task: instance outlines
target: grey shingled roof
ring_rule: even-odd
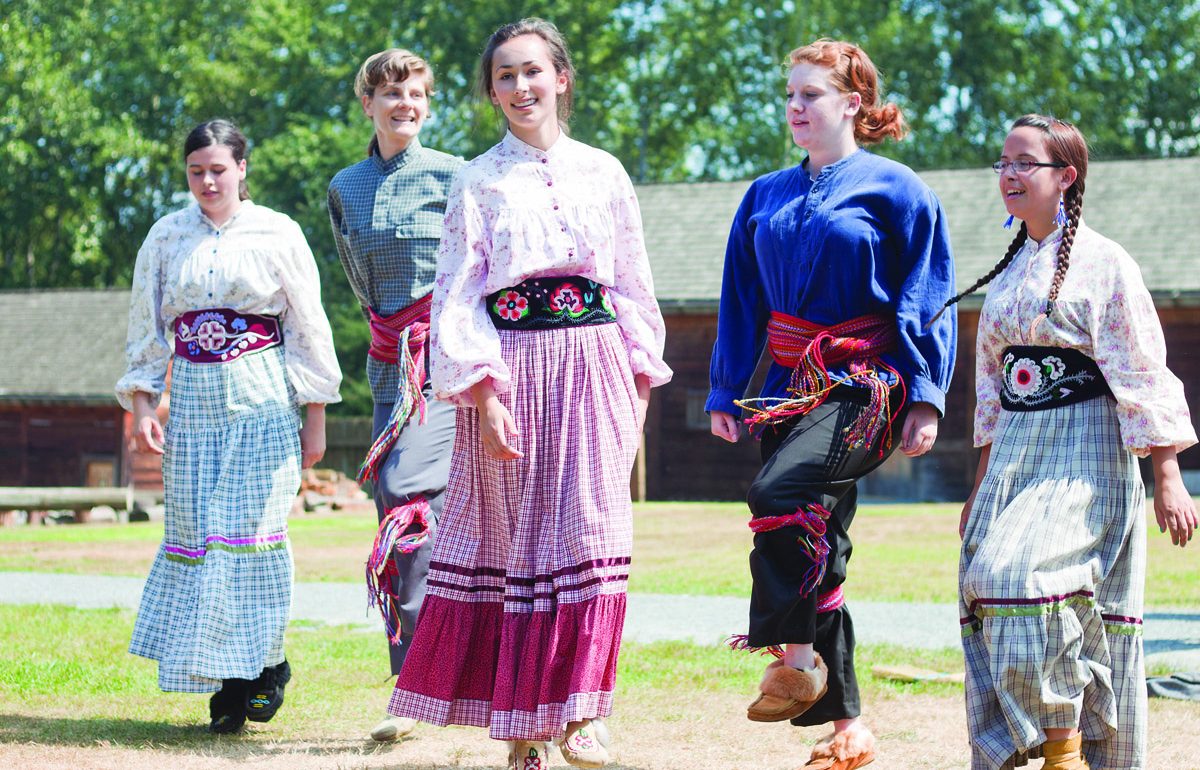
[[[124,349],[128,320],[130,291],[126,289],[73,289],[65,290],[0,291],[0,402],[68,401],[74,403],[117,405],[112,389],[124,372]]]
[[[1195,229],[1200,220],[1200,157],[1090,163],[1083,218],[1094,228],[1124,246],[1140,264],[1145,281],[1159,303],[1200,304],[1200,249],[1195,244]],[[637,188],[658,297],[664,306],[712,306],[719,296],[724,249],[733,215],[750,182],[647,185]],[[1006,214],[999,198],[997,176],[987,168],[931,171],[919,174],[940,197],[947,214],[960,291],[991,268],[1004,252],[1014,233],[1001,227]]]

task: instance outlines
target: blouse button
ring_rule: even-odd
[[[555,210],[555,211],[559,210],[559,206],[556,202],[553,206],[553,210]]]
[[[552,187],[553,185],[553,180],[547,180],[547,185],[548,187]]]
[[[546,164],[548,163],[548,159],[544,157],[540,159],[541,161],[541,163]]]

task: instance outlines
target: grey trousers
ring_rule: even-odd
[[[392,586],[399,598],[399,615],[402,631],[400,645],[389,645],[391,675],[398,675],[409,648],[425,594],[429,560],[447,486],[455,429],[455,407],[450,403],[433,399],[427,384],[425,392],[427,403],[427,421],[422,425],[417,423],[415,417],[403,427],[396,442],[382,463],[374,497],[380,522],[390,509],[419,496],[425,496],[431,509],[430,538],[415,552],[408,554],[393,554],[399,573]],[[373,416],[373,440],[386,425],[394,404],[390,404],[375,404]]]

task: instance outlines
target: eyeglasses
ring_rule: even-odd
[[[1066,168],[1069,164],[1062,162],[1039,162],[1022,159],[1008,161],[997,161],[991,165],[996,174],[1003,174],[1007,168],[1011,168],[1016,174],[1026,174],[1036,167]]]

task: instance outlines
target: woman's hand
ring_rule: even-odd
[[[517,450],[509,441],[510,437],[520,436],[508,409],[501,403],[496,395],[490,378],[486,378],[471,388],[471,393],[478,412],[481,440],[485,453],[497,460],[504,461],[522,458],[524,454]]]
[[[711,430],[712,434],[731,443],[735,443],[739,440],[740,432],[740,428],[739,421],[732,415],[726,412],[713,410],[710,414]]]
[[[917,457],[926,453],[932,448],[937,437],[938,425],[938,412],[932,405],[924,402],[916,402],[909,408],[902,431],[901,450],[907,457]]]
[[[143,453],[164,454],[164,434],[163,427],[150,400],[150,394],[140,391],[133,393],[133,416],[132,437],[133,451]]]
[[[1151,453],[1155,477],[1154,508],[1157,522],[1161,531],[1169,531],[1174,545],[1185,547],[1196,531],[1198,524],[1197,514],[1194,503],[1184,485],[1179,469],[1175,449],[1171,447],[1153,447]]]
[[[649,378],[645,375],[640,374],[635,376],[635,385],[637,393],[637,407],[636,416],[639,435],[643,431],[649,404],[651,387]]]
[[[300,438],[302,457],[302,468],[307,469],[312,467],[323,458],[326,450],[325,417],[325,404],[307,404],[306,417],[300,431]]]

